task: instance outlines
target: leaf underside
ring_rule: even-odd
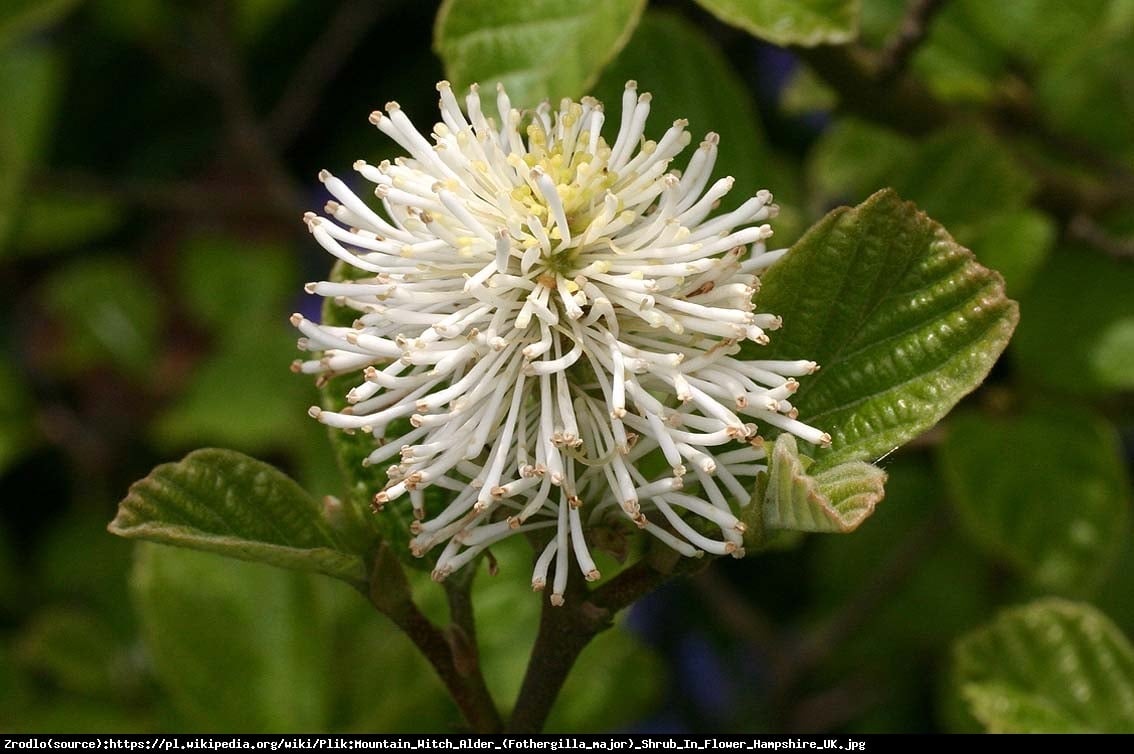
[[[324,516],[323,507],[287,476],[271,466],[234,451],[202,448],[189,454],[182,461],[160,465],[130,488],[108,530],[119,536],[181,546],[279,566],[317,572],[343,579],[358,587],[366,582],[366,569],[362,558],[350,549]]]

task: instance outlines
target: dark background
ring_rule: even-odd
[[[0,729],[25,732],[118,730],[422,730],[460,725],[439,684],[401,636],[352,596],[309,579],[206,556],[140,548],[104,532],[119,498],[154,466],[201,446],[231,447],[276,464],[318,495],[337,492],[339,478],[321,427],[304,416],[316,390],[286,368],[295,355],[289,312],[314,310],[301,284],[324,276],[330,260],[309,238],[299,218],[325,201],[316,172],[393,155],[391,144],[366,121],[369,111],[397,99],[423,131],[433,122],[442,64],[430,49],[435,5],[427,2],[24,0],[0,7],[0,305],[5,326],[0,335]],[[677,115],[685,104],[735,122],[754,136],[752,164],[719,165],[771,187],[786,209],[776,237],[787,245],[826,210],[891,184],[916,201],[1006,277],[1023,317],[1010,352],[959,415],[886,460],[890,494],[875,516],[852,536],[811,537],[740,562],[724,562],[647,598],[583,658],[552,727],[649,731],[914,731],[974,729],[950,687],[951,643],[1008,604],[1049,593],[1093,601],[1129,635],[1134,629],[1128,510],[1134,386],[1134,59],[1130,4],[1029,2],[1032,16],[995,18],[994,3],[954,2],[939,13],[904,74],[927,90],[949,118],[939,124],[863,106],[851,88],[832,93],[800,62],[813,55],[774,47],[720,23],[691,2],[654,2],[639,32],[595,88],[609,103],[629,76]],[[517,689],[538,609],[517,564],[494,579],[480,577],[478,610],[490,683],[505,704]],[[864,0],[863,46],[881,50],[897,27],[906,3]],[[1077,505],[1106,542],[1067,554],[1055,543]],[[708,106],[688,88],[717,89],[719,64],[745,97]]]

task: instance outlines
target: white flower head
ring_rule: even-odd
[[[758,425],[768,425],[826,445],[830,436],[798,421],[790,401],[799,377],[818,368],[810,361],[755,361],[738,358],[743,340],[764,344],[780,318],[753,310],[758,273],[784,253],[764,248],[777,207],[763,190],[733,211],[710,217],[734,179],[710,180],[719,138],[710,132],[680,172],[671,164],[691,139],[680,119],[656,142],[643,138],[651,98],[628,82],[613,144],[601,136],[606,112],[593,97],[521,112],[498,87],[498,121],[484,114],[475,84],[462,110],[447,81],[439,83],[441,119],[428,140],[393,102],[370,120],[410,156],[355,168],[375,189],[382,215],[326,170],[319,176],[333,197],[323,217],[307,213],[308,228],[325,249],[357,270],[358,280],[310,283],[306,289],[359,312],[352,327],[323,326],[294,315],[302,349],[317,353],[294,369],[324,375],[359,373],[344,411],[310,410],[325,425],[370,433],[378,440],[367,464],[390,462],[387,485],[373,497],[376,510],[405,496],[414,512],[412,550],[417,556],[441,547],[433,577],[442,579],[509,534],[547,529],[551,535],[534,566],[533,589],[551,584],[552,602],[561,605],[572,557],[588,581],[600,578],[587,543],[588,530],[622,518],[686,555],[743,553],[738,508],[749,503],[753,477],[767,467]],[[450,502],[439,510],[426,506],[424,489],[443,487]]]

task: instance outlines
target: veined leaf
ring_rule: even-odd
[[[762,524],[765,529],[816,532],[850,532],[871,514],[884,495],[885,471],[865,462],[853,461],[829,468],[813,476],[806,474],[812,460],[799,455],[795,436],[784,433],[777,438],[772,450],[767,481],[759,487],[762,491],[752,503],[761,507]]]
[[[1099,583],[1115,560],[1128,531],[1130,483],[1124,472],[1120,443],[1111,426],[1088,411],[1057,406],[1049,406],[1013,417],[993,418],[973,412],[951,418],[948,434],[939,451],[946,485],[972,539],[1043,587],[1065,593],[1081,594]]]
[[[1113,258],[1081,245],[1065,244],[1039,270],[1032,285],[1021,299],[1025,314],[1011,353],[1022,376],[1027,380],[1076,395],[1100,395],[1118,390],[1134,388],[1134,339],[1128,334],[1134,326],[1134,298],[1130,294],[1134,280],[1134,268],[1128,261]]]
[[[504,84],[515,107],[534,107],[545,98],[557,102],[560,97],[580,97],[593,85],[605,64],[626,44],[645,6],[645,0],[470,0],[446,0],[438,13],[434,33],[434,47],[445,63],[446,72],[458,92],[478,82],[484,94],[494,98],[496,82]]]
[[[857,36],[860,0],[697,0],[697,2],[724,22],[778,45],[791,45],[812,46],[849,42]]]
[[[1134,647],[1108,618],[1088,604],[1051,599],[1004,611],[995,621],[961,639],[955,647],[955,686],[973,714],[990,732],[1009,733],[1134,733]]]
[[[834,438],[831,447],[814,451],[818,471],[852,460],[874,460],[928,429],[983,380],[1006,345],[1017,321],[1017,305],[1005,297],[1001,275],[980,266],[970,251],[958,245],[940,225],[889,190],[879,192],[855,209],[838,208],[812,228],[762,279],[759,307],[783,316],[784,325],[768,346],[747,348],[749,358],[814,359],[823,370],[804,379],[793,400],[803,421],[826,431]]]
[[[233,451],[203,448],[187,455],[181,462],[159,465],[148,476],[133,485],[108,530],[117,535],[215,552],[232,557],[334,576],[361,588],[366,582],[366,568],[361,554],[326,518],[323,507],[287,476],[269,465]]]

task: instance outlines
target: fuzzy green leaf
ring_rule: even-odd
[[[961,639],[955,647],[955,677],[957,690],[975,717],[992,733],[1080,733],[1093,732],[1134,733],[1134,647],[1107,617],[1088,604],[1051,599],[1004,611],[996,620]]]
[[[851,532],[871,514],[884,495],[885,472],[869,463],[854,461],[832,467],[813,476],[806,474],[812,459],[800,456],[794,436],[785,433],[778,437],[772,450],[767,483],[763,487],[763,496],[758,501],[761,506],[763,526],[767,529],[783,529],[812,532]]]
[[[1013,417],[1000,419],[970,412],[953,417],[940,454],[946,485],[968,531],[977,542],[1045,588],[1078,595],[1098,584],[1114,561],[1126,536],[1129,517],[1129,482],[1124,471],[1120,444],[1111,425],[1088,411],[1052,406]]]
[[[274,467],[230,450],[203,449],[189,454],[181,462],[159,465],[148,476],[133,485],[108,530],[117,535],[215,552],[232,557],[334,576],[360,588],[367,581],[364,561],[327,519],[324,508],[293,481]]]
[[[828,468],[851,460],[875,460],[932,426],[983,380],[1006,345],[1017,320],[1017,305],[1005,297],[1001,275],[980,266],[970,251],[957,244],[940,225],[889,190],[879,192],[857,207],[836,209],[816,225],[762,278],[763,286],[757,299],[760,309],[782,315],[785,324],[766,347],[748,347],[747,354],[752,358],[812,359],[823,367],[819,373],[803,378],[793,401],[804,421],[831,434],[832,447],[814,451],[818,468]]]
[[[515,107],[533,107],[543,100],[582,96],[594,84],[605,64],[626,44],[645,6],[645,0],[605,0],[599,3],[588,0],[446,0],[437,14],[433,43],[455,88],[460,92],[475,82],[481,85],[483,94],[494,98],[496,82],[504,84]]]
[[[778,45],[791,45],[812,46],[849,42],[857,36],[860,0],[697,0],[697,2],[724,22]]]

